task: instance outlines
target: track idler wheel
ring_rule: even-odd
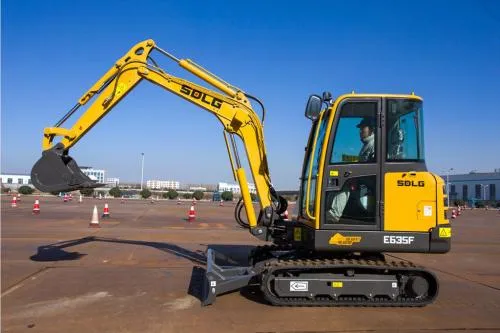
[[[426,296],[428,292],[429,288],[429,284],[426,279],[420,276],[411,276],[408,280],[405,288],[407,293],[413,297],[418,298],[420,298]]]

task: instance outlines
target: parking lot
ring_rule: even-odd
[[[451,252],[443,255],[397,254],[392,256],[413,261],[430,269],[438,275],[441,284],[438,299],[434,304],[421,308],[299,308],[273,307],[265,303],[258,290],[252,288],[218,297],[215,305],[200,307],[201,280],[204,270],[206,247],[211,246],[236,258],[244,258],[250,249],[260,243],[245,230],[238,227],[233,217],[233,202],[221,207],[217,203],[201,202],[196,204],[196,221],[187,222],[190,200],[179,205],[171,201],[112,200],[84,199],[83,204],[76,201],[65,203],[58,197],[40,197],[41,213],[33,216],[32,208],[35,197],[23,196],[17,208],[10,208],[10,196],[2,196],[2,332],[234,332],[337,332],[500,331],[500,213],[495,210],[467,210],[453,222],[453,240]],[[100,228],[89,228],[93,206],[97,205],[101,214],[105,202],[109,203],[111,218],[100,220]]]

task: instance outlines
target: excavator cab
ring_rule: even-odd
[[[444,204],[443,179],[427,171],[424,155],[423,126],[423,100],[415,95],[352,94],[340,95],[333,103],[315,95],[311,96],[306,107],[306,117],[314,120],[304,160],[299,198],[298,221],[304,236],[300,238],[303,246],[319,251],[340,251],[346,248],[350,251],[407,252],[442,253],[448,251],[450,247],[448,233],[449,223],[446,218],[446,208]],[[337,239],[349,238],[359,240],[348,246],[332,237],[337,234]]]
[[[68,155],[62,144],[58,143],[54,147],[43,152],[41,157],[34,165],[31,172],[31,179],[34,186],[41,191],[46,192],[67,192],[81,189],[98,187],[102,185],[91,179],[85,174],[81,170],[74,159]]]

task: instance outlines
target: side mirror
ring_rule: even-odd
[[[305,115],[307,118],[313,121],[317,119],[319,114],[320,113],[323,101],[321,97],[317,95],[311,95],[309,98],[306,106]]]

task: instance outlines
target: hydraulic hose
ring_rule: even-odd
[[[241,213],[244,207],[243,200],[243,198],[240,198],[235,207],[234,215],[235,219],[239,225],[243,228],[249,229],[249,225],[241,218]]]
[[[263,126],[264,125],[265,115],[266,113],[264,105],[259,99],[247,93],[245,93],[245,97],[246,96],[251,99],[255,101],[261,106],[262,112],[262,118],[261,122]]]

